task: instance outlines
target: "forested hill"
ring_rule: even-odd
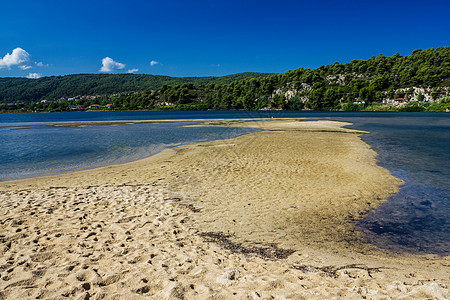
[[[137,109],[158,109],[170,107],[174,109],[280,109],[297,110],[301,109],[324,110],[360,110],[379,103],[398,104],[397,102],[409,103],[414,102],[409,110],[424,110],[433,102],[448,101],[450,81],[450,47],[440,47],[436,49],[414,50],[410,56],[395,55],[388,57],[381,54],[366,60],[355,60],[345,64],[336,63],[312,70],[302,68],[281,74],[235,81],[229,84],[188,85],[166,86],[156,91],[137,93],[111,99],[116,108]],[[448,105],[446,104],[438,110],[446,109]]]
[[[173,77],[156,75],[134,74],[83,74],[60,76],[43,77],[38,79],[16,78],[0,78],[0,103],[13,102],[19,101],[27,103],[44,99],[51,100],[55,100],[63,97],[67,98],[79,95],[106,95],[158,89],[165,85],[180,85],[185,83],[204,84],[214,83],[217,84],[227,84],[237,80],[262,77],[273,75],[266,73],[257,73],[248,72],[219,77]]]
[[[29,105],[21,104],[16,106],[0,105],[2,110],[43,111],[68,110],[71,102],[60,100],[44,104],[30,101],[87,95],[109,94],[109,96],[76,99],[78,105],[86,107],[96,104],[97,109],[105,109],[105,104],[113,104],[114,109],[125,110],[158,109],[188,109],[192,110],[215,109],[227,110],[232,109],[278,109],[297,110],[301,109],[324,110],[367,110],[402,109],[411,111],[432,110],[450,110],[450,47],[440,47],[436,49],[416,50],[406,57],[398,54],[388,57],[381,54],[366,60],[355,60],[345,64],[336,63],[311,70],[302,68],[281,74],[268,74],[246,73],[221,77],[191,78],[176,78],[146,75],[75,75],[60,77],[48,77],[35,80],[25,79],[0,79],[0,101],[21,100]]]

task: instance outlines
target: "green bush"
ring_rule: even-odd
[[[448,96],[441,98],[440,101],[441,104],[450,103],[450,96]]]

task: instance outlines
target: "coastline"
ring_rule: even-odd
[[[325,121],[271,120],[246,121],[219,120],[210,121],[209,125],[248,126],[266,130],[232,139],[188,145],[165,150],[144,160],[61,175],[0,182],[2,247],[0,298],[29,297],[52,297],[66,293],[72,297],[92,296],[119,297],[206,298],[210,296],[239,297],[273,296],[277,298],[292,296],[314,298],[326,297],[369,298],[408,296],[419,298],[448,298],[448,257],[391,253],[364,243],[362,236],[354,230],[356,222],[398,190],[401,181],[376,164],[376,153],[358,136],[364,132],[342,127],[348,123]]]

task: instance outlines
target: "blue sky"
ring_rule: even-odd
[[[321,0],[315,1],[191,0],[137,1],[57,0],[30,0],[15,1],[9,0],[0,4],[0,77],[32,77],[86,73],[128,73],[179,76],[219,76],[249,71],[279,73],[298,68],[314,68],[336,62],[345,63],[355,59],[367,59],[380,53],[389,56],[398,52],[403,55],[409,55],[413,50],[449,46],[450,30],[448,19],[450,4],[449,0],[409,1],[374,1],[354,0],[330,1]]]

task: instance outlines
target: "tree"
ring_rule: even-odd
[[[287,103],[286,108],[286,109],[291,110],[301,110],[304,108],[305,104],[300,96],[296,95],[296,96],[290,98]]]
[[[375,100],[375,92],[373,87],[365,87],[361,89],[359,93],[359,97],[360,101],[371,102]]]
[[[435,100],[437,100],[440,94],[440,92],[438,88],[434,88],[431,94],[432,98]]]
[[[424,99],[425,98],[421,91],[420,91],[417,97],[417,100],[420,102],[422,102]]]
[[[266,109],[264,108],[269,108],[270,104],[270,101],[268,97],[266,96],[262,96],[258,98],[255,105],[255,109],[257,110]]]
[[[277,94],[273,96],[272,101],[272,107],[278,109],[278,108],[282,108],[285,106],[285,102],[286,98],[285,95]]]
[[[322,104],[324,108],[331,109],[332,109],[336,108],[339,104],[339,100],[341,97],[339,93],[340,92],[338,88],[336,87],[329,87],[325,92],[324,97],[323,104]]]
[[[314,110],[321,110],[323,106],[324,88],[320,87],[322,88],[315,89],[312,89],[309,95],[309,98],[306,104],[307,104],[307,107]]]
[[[344,111],[356,111],[360,110],[360,106],[359,105],[352,102],[353,101],[348,101],[348,102],[344,104],[342,108],[343,108]]]
[[[396,99],[399,98],[403,98],[404,96],[404,92],[400,90],[397,90],[394,95],[395,100]]]

